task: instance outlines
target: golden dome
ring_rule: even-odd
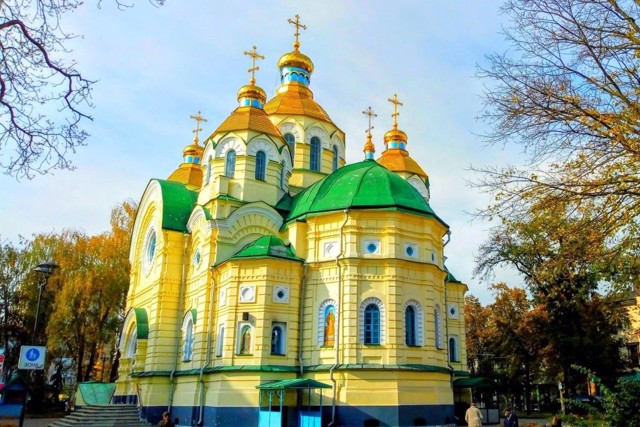
[[[397,141],[407,143],[407,134],[403,131],[399,129],[394,125],[394,128],[385,133],[384,138],[385,145],[386,143],[393,141]]]
[[[269,119],[267,115],[263,109],[247,106],[236,108],[228,118],[214,131],[213,135],[221,132],[238,131],[250,130],[275,136],[282,137],[281,133]]]
[[[415,174],[428,180],[428,175],[415,160],[410,157],[407,151],[400,149],[390,149],[383,152],[381,157],[377,159],[377,162],[393,172],[406,172]]]
[[[303,115],[319,119],[331,123],[333,123],[326,111],[313,99],[313,95],[310,89],[303,85],[298,83],[291,83],[278,90],[276,96],[270,100],[265,104],[264,109],[267,114],[296,115]]]
[[[367,142],[365,143],[364,150],[365,153],[375,153],[375,146],[372,141],[372,135],[369,133],[368,132],[367,138]]]
[[[197,144],[197,136],[195,140],[194,138],[194,144],[187,145],[183,150],[183,156],[186,156],[185,157],[189,155],[199,157],[201,157],[203,152],[203,147]]]
[[[238,91],[237,98],[239,102],[243,98],[258,99],[263,105],[266,100],[266,93],[263,89],[255,85],[253,82],[248,85],[242,86]]]
[[[279,59],[278,64],[278,68],[281,69],[286,66],[301,68],[312,74],[314,69],[314,65],[311,59],[307,56],[302,53],[296,48],[293,51],[285,54]]]

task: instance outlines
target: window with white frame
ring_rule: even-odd
[[[184,319],[183,324],[183,354],[182,361],[188,361],[192,360],[193,355],[194,343],[194,325],[192,313],[188,312]]]
[[[284,138],[289,148],[291,156],[292,163],[293,163],[295,155],[295,136],[291,133],[284,133]]]
[[[332,151],[332,171],[336,171],[338,168],[338,162],[339,158],[338,147],[334,145]]]
[[[255,169],[255,180],[266,181],[266,163],[267,159],[264,151],[258,151],[255,156],[256,160]]]
[[[321,170],[321,148],[322,150],[320,138],[315,136],[310,139],[310,170],[318,172]]]
[[[230,178],[234,178],[235,174],[236,158],[236,151],[234,150],[230,150],[226,153],[225,160],[225,176]]]
[[[359,319],[360,327],[360,342],[366,345],[377,345],[384,344],[385,336],[384,330],[385,326],[385,316],[384,307],[381,301],[377,298],[368,298],[363,301],[360,307]]]

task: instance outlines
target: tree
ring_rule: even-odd
[[[62,235],[56,251],[56,256],[61,266],[62,283],[55,296],[55,302],[47,325],[48,345],[54,356],[68,355],[73,357],[76,364],[78,381],[90,380],[99,355],[106,348],[114,348],[118,328],[121,322],[129,280],[128,246],[136,209],[132,202],[126,202],[112,211],[111,220],[112,232],[89,237],[77,232],[67,232]]]
[[[486,65],[479,67],[479,76],[485,80],[484,107],[480,117],[491,127],[485,137],[489,144],[513,143],[522,147],[527,158],[526,166],[489,167],[477,169],[483,176],[476,184],[495,197],[493,204],[479,214],[491,217],[495,215],[515,220],[527,218],[532,204],[543,201],[548,207],[558,203],[580,209],[586,201],[592,205],[599,225],[609,238],[637,240],[640,205],[640,63],[640,3],[629,0],[507,0],[502,10],[510,20],[503,33],[513,49],[505,53],[488,55]]]
[[[479,375],[491,373],[491,365],[490,360],[492,348],[492,338],[489,332],[490,310],[482,306],[478,298],[472,295],[465,296],[465,332],[467,356],[468,367],[472,375]]]
[[[504,221],[501,225],[492,231],[489,239],[480,249],[481,256],[476,257],[476,273],[486,277],[495,266],[503,264],[513,267],[520,272],[532,296],[535,309],[539,311],[539,338],[547,344],[545,359],[549,375],[560,376],[570,390],[583,382],[570,371],[572,363],[584,366],[610,381],[620,366],[618,334],[625,324],[625,313],[616,302],[623,291],[629,289],[628,277],[638,277],[617,274],[620,259],[632,259],[634,254],[611,252],[606,248],[607,239],[603,232],[585,211],[576,219],[562,205],[545,209],[535,204],[526,221]]]
[[[45,173],[53,169],[72,169],[69,156],[76,148],[85,144],[88,134],[82,127],[85,122],[93,118],[87,113],[91,106],[91,91],[95,81],[85,78],[77,68],[75,61],[68,59],[67,43],[75,36],[63,30],[63,16],[81,6],[83,0],[16,0],[10,3],[0,1],[0,168],[8,174],[18,177],[32,178],[35,173]],[[132,5],[119,0],[115,0],[119,7],[124,8]],[[149,0],[152,4],[161,5],[164,0]]]

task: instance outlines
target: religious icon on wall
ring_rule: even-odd
[[[240,354],[246,355],[251,354],[251,327],[247,325],[246,325],[242,328],[241,339]]]
[[[323,346],[331,347],[334,346],[335,338],[335,307],[331,305],[326,308],[325,312],[324,329],[324,335]]]

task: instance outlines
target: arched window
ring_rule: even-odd
[[[224,337],[225,333],[225,327],[222,323],[221,325],[219,325],[217,341],[216,346],[216,356],[220,358],[223,354]]]
[[[458,350],[457,341],[455,337],[450,337],[449,340],[449,361],[452,362],[458,362],[460,361],[458,353]]]
[[[124,357],[127,358],[134,358],[137,350],[137,325],[134,325],[132,332],[127,343],[127,346],[124,353]]]
[[[339,158],[338,153],[338,149],[336,145],[333,146],[332,166],[332,171],[336,171],[338,168],[338,160]]]
[[[236,159],[236,151],[234,150],[229,150],[226,155],[225,162],[225,176],[230,178],[234,178],[235,173]]]
[[[408,306],[405,310],[405,342],[407,346],[417,346],[416,331],[416,315],[415,310],[413,306]]]
[[[259,151],[256,153],[255,180],[265,181],[266,173],[266,155],[264,151]]]
[[[186,320],[186,323],[183,328],[184,337],[183,352],[183,361],[190,361],[193,356],[193,347],[194,341],[193,328],[194,330],[193,320],[189,314]]]
[[[291,156],[292,162],[294,161],[295,153],[295,138],[293,134],[291,133],[286,133],[284,136],[285,142],[288,144]]]
[[[435,340],[435,344],[436,348],[441,349],[443,348],[442,335],[442,331],[441,316],[439,304],[435,306],[434,313],[434,322]]]
[[[376,345],[380,344],[380,310],[377,305],[372,303],[366,306],[364,313],[364,345]]]
[[[310,169],[313,171],[320,171],[321,155],[321,142],[319,138],[314,136],[310,141],[310,147],[311,151],[310,156]]]
[[[285,353],[284,349],[285,339],[285,324],[276,324],[272,327],[271,340],[271,355],[284,355]]]

